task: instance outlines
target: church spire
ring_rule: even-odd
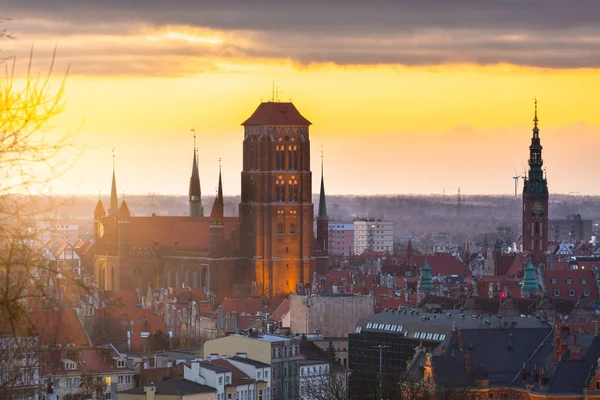
[[[319,204],[318,217],[316,218],[322,219],[326,219],[328,218],[326,206],[326,200],[324,184],[323,163],[323,152],[321,155],[321,180],[320,195]]]
[[[196,132],[194,127],[192,131],[194,134],[194,139],[193,160],[192,171],[190,179],[189,190],[189,209],[190,217],[195,218],[204,215],[201,200],[201,191],[199,174],[198,167],[197,157],[198,157],[196,145]]]
[[[113,164],[113,170],[111,190],[110,201],[109,206],[109,210],[108,214],[111,215],[117,215],[119,211],[117,193],[116,183],[115,166],[115,156],[114,147],[112,152]]]
[[[528,162],[529,166],[528,178],[524,184],[539,193],[547,192],[547,186],[544,185],[545,181],[542,168],[543,164],[542,153],[543,147],[542,147],[539,134],[538,119],[537,98],[534,101],[534,120],[533,118],[534,125],[532,131],[533,132],[529,149],[530,151],[530,156]]]
[[[224,216],[224,203],[222,187],[221,168],[219,164],[219,178],[218,183],[217,196],[213,205],[211,212],[211,219],[222,219]],[[220,164],[220,159],[219,162]]]

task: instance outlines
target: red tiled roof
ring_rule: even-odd
[[[90,346],[91,343],[74,310],[63,310],[61,311],[34,311],[29,314],[28,319],[34,330],[40,338],[40,344],[50,345],[61,344],[61,345],[72,344],[76,346]]]
[[[211,360],[210,363],[226,369],[230,370],[232,374],[232,386],[247,385],[253,383],[255,379],[252,379],[247,375],[235,366],[228,361],[224,359],[217,359],[215,360]]]
[[[288,299],[284,299],[284,300],[276,310],[275,310],[271,316],[271,320],[276,321],[276,322],[281,321],[286,314],[290,312],[290,302]]]
[[[153,216],[151,217],[131,217],[131,244],[134,246],[152,246],[156,243],[165,246],[193,247],[208,248],[210,245],[210,217],[199,217],[192,221],[189,217],[169,217]],[[224,234],[226,238],[230,237],[233,232],[237,229],[238,223],[238,217],[224,217]]]
[[[452,275],[457,275],[460,277],[470,276],[471,273],[467,266],[455,257],[448,255],[435,255],[431,256],[427,256],[427,261],[432,269],[432,275],[436,276],[439,274],[443,276]],[[425,256],[413,255],[413,261],[415,261],[419,269],[424,265],[425,260]],[[420,273],[418,269],[417,273]]]
[[[589,290],[589,300],[599,300],[599,293],[595,278],[592,270],[588,269],[580,270],[560,270],[544,271],[544,281],[546,288],[547,297],[581,298],[584,294],[584,290]],[[554,296],[554,290],[558,290],[560,291],[558,296]],[[570,296],[569,291],[574,290],[574,295]],[[568,283],[567,279],[571,279],[571,283]],[[554,278],[556,283],[552,283]]]
[[[64,347],[59,350],[48,350],[41,353],[41,376],[73,373],[78,375],[84,372],[104,372],[109,371],[113,372],[122,371],[131,371],[126,368],[117,368],[112,357],[118,357],[118,354],[109,345],[103,348],[66,348]],[[65,370],[62,360],[69,359],[76,362],[77,369]]]
[[[241,124],[244,126],[278,125],[311,125],[311,123],[301,115],[292,102],[262,102],[252,115]]]

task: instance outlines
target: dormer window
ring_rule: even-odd
[[[567,278],[566,281],[567,284],[572,284],[572,282],[571,278]]]
[[[556,289],[554,291],[554,296],[556,297],[560,296],[560,290]]]
[[[590,295],[590,291],[588,289],[584,289],[583,293],[585,297],[589,297]]]
[[[569,289],[569,295],[570,297],[574,297],[575,295],[575,291],[571,289],[570,291]]]
[[[121,359],[117,361],[117,367],[120,368],[126,367],[125,366],[126,362],[124,362],[126,361]]]
[[[72,362],[66,362],[65,365],[65,370],[72,370],[76,369],[76,363]]]
[[[587,284],[587,280],[584,278],[582,278],[581,281],[582,284]]]
[[[552,278],[551,281],[552,284],[557,284],[557,280],[554,278]]]

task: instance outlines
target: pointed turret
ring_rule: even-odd
[[[532,263],[530,258],[527,264],[523,269],[524,273],[524,277],[522,289],[522,294],[537,294],[538,290],[538,282],[536,274],[536,268]]]
[[[224,203],[222,187],[221,170],[219,166],[219,178],[217,195],[212,208],[210,218],[210,254],[211,258],[223,258],[225,243],[224,234]]]
[[[118,205],[117,191],[116,184],[116,178],[114,168],[113,170],[112,183],[111,187],[111,191],[109,207],[108,214],[111,215],[117,215],[119,210]]]
[[[94,212],[94,218],[95,220],[99,220],[104,217],[106,216],[106,214],[105,209],[101,200],[102,199],[99,199],[96,205]]]
[[[123,200],[120,207],[119,212],[119,217],[123,218],[127,218],[131,216],[129,209],[125,200]]]
[[[190,179],[189,190],[189,212],[192,219],[203,216],[204,213],[201,201],[201,190],[197,159],[197,152],[195,148],[194,149],[192,171]]]
[[[314,254],[316,258],[316,272],[320,274],[326,274],[329,269],[329,257],[328,253],[329,243],[328,239],[329,227],[329,222],[327,212],[325,190],[324,184],[323,161],[323,155],[321,155],[321,183],[319,204],[319,208],[317,218],[317,230],[316,245],[314,250]]]
[[[324,219],[328,219],[327,213],[326,200],[324,182],[323,165],[323,161],[321,167],[321,175],[322,173],[321,179],[320,194],[319,203],[318,218]]]
[[[219,219],[223,219],[224,215],[224,204],[222,187],[221,170],[219,167],[219,177],[217,195],[211,211],[211,220]]]
[[[434,292],[434,284],[432,278],[432,270],[427,261],[426,258],[424,264],[421,270],[421,275],[418,283],[418,287],[417,291],[420,293]]]

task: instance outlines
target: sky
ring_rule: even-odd
[[[514,194],[514,175],[524,175],[532,127],[534,97],[538,98],[538,115],[550,192],[600,195],[600,186],[595,184],[600,122],[596,94],[600,92],[600,6],[598,0],[412,1],[280,1],[104,0],[0,0],[0,17],[13,39],[0,41],[1,57],[16,57],[15,80],[22,83],[33,47],[33,71],[46,74],[55,48],[57,52],[53,83],[57,86],[68,69],[65,111],[53,121],[52,130],[56,135],[70,135],[85,148],[66,173],[48,185],[54,193],[92,194],[110,191],[114,147],[118,190],[127,194],[187,194],[193,153],[192,127],[196,129],[203,196],[214,196],[221,158],[225,195],[239,195],[242,157],[243,122],[261,102],[271,99],[273,81],[280,91],[279,100],[292,102],[311,123],[310,136],[312,147],[313,193],[319,189],[321,148],[324,155],[326,189],[329,194],[455,194],[460,186],[462,194]]]

